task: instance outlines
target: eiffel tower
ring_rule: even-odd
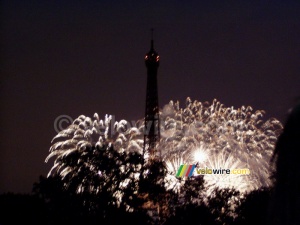
[[[159,111],[158,98],[157,77],[157,73],[159,65],[159,55],[154,49],[153,32],[153,28],[151,31],[152,34],[150,51],[145,55],[145,62],[147,69],[147,83],[146,100],[145,117],[145,121],[144,146],[143,153],[149,153],[149,160],[161,159],[161,152],[157,151],[157,145],[159,141],[160,137]]]

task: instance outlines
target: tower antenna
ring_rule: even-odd
[[[153,44],[154,41],[153,40],[154,30],[155,29],[151,28],[151,50],[154,50],[154,42]]]
[[[151,40],[153,40],[153,34],[154,30],[155,29],[151,28]]]

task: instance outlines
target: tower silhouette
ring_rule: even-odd
[[[151,46],[150,51],[146,54],[145,58],[145,62],[147,69],[147,84],[146,97],[145,122],[144,145],[144,150],[143,148],[144,154],[148,152],[150,160],[156,159],[160,159],[161,155],[159,151],[157,151],[156,147],[160,137],[159,111],[158,98],[157,77],[157,73],[159,65],[159,55],[154,49],[153,33],[153,29],[151,29],[152,36],[151,39]]]

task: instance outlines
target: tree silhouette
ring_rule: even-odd
[[[34,183],[33,188],[33,194],[43,201],[45,205],[46,209],[46,220],[48,224],[58,224],[56,223],[65,224],[80,224],[83,218],[88,217],[88,212],[82,203],[84,202],[82,196],[68,190],[64,186],[64,184],[58,176],[47,177],[40,176],[39,182]]]
[[[141,167],[141,155],[135,152],[119,152],[114,150],[113,146],[103,146],[103,148],[91,146],[93,147],[83,149],[84,155],[82,152],[68,155],[59,159],[56,163],[59,163],[64,166],[57,168],[60,168],[52,172],[52,176],[60,178],[64,189],[70,193],[76,194],[76,196],[80,196],[82,203],[90,212],[93,211],[107,218],[108,209],[115,210],[117,208],[123,211],[132,212],[138,209],[143,203],[143,201],[138,194],[138,177]],[[71,167],[75,173],[70,173],[64,174],[65,169]]]
[[[164,163],[158,160],[148,160],[150,161],[145,161],[140,172],[139,179],[138,191],[140,198],[144,200],[144,204],[140,207],[145,210],[146,210],[148,214],[152,217],[154,221],[160,221],[163,219],[164,209],[165,211],[164,205],[164,201],[167,194],[165,186],[165,182],[166,170]]]
[[[297,104],[292,110],[288,116],[282,132],[278,139],[274,154],[274,162],[276,165],[276,171],[274,175],[274,188],[269,215],[269,224],[273,225],[286,224],[293,225],[300,224],[300,197],[299,193],[300,189],[300,167],[298,155],[300,150],[300,104]]]
[[[40,176],[40,181],[34,185],[33,192],[47,203],[49,223],[54,224],[60,223],[67,224],[97,224],[100,222],[103,224],[119,224],[121,220],[131,221],[131,224],[137,224],[141,223],[146,224],[152,219],[146,213],[146,209],[142,207],[146,199],[141,198],[138,192],[138,172],[140,168],[141,155],[130,152],[118,152],[114,150],[112,146],[108,147],[107,146],[102,149],[86,149],[87,154],[81,154],[80,159],[74,157],[70,158],[67,157],[60,160],[68,160],[61,163],[70,166],[77,167],[80,171],[75,174],[69,174],[62,179],[60,171],[56,171],[50,176],[46,178]],[[95,173],[87,168],[94,167],[99,173]],[[78,187],[82,187],[82,191],[78,192]],[[83,161],[87,166],[80,164]],[[97,191],[88,191],[90,190],[99,190]],[[72,165],[76,160],[77,162]]]
[[[33,225],[43,224],[46,219],[46,208],[43,202],[37,196],[30,194],[23,194],[5,193],[0,196],[0,210],[1,214],[0,219],[0,225],[8,225],[29,224],[35,224]]]
[[[208,204],[209,208],[215,219],[216,223],[216,224],[225,225],[232,224],[234,220],[236,215],[235,212],[235,208],[239,205],[240,197],[240,192],[233,189],[226,188],[222,189],[216,188],[210,196],[208,196]]]
[[[272,189],[270,188],[259,188],[261,189],[251,191],[251,192],[246,194],[241,200],[241,202],[238,206],[236,210],[236,213],[238,216],[235,221],[234,224],[239,225],[253,225],[251,224],[260,225],[264,225],[268,224],[267,221],[268,209],[270,202],[270,197]]]
[[[209,207],[205,201],[204,194],[205,190],[204,187],[204,183],[203,176],[193,176],[184,180],[183,179],[183,184],[180,189],[175,198],[173,198],[172,205],[174,209],[171,214],[168,218],[165,224],[168,225],[181,225],[193,223],[193,224],[212,225],[216,224],[216,219],[212,213]],[[182,179],[181,177],[177,179]]]

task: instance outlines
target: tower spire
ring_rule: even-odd
[[[155,29],[151,28],[151,50],[154,50],[154,43],[153,36],[154,30]]]

